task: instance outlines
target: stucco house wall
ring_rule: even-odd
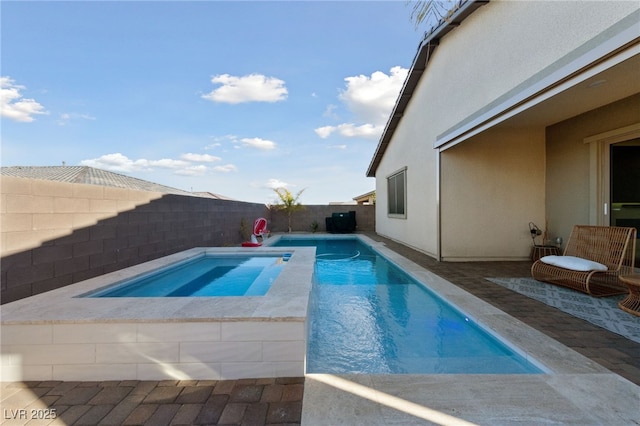
[[[529,220],[544,225],[545,149],[543,129],[493,129],[476,136],[471,140],[443,152],[441,162],[442,190],[441,204],[442,218],[442,239],[441,258],[446,261],[473,260],[513,260],[526,259],[530,254],[531,239],[528,227]]]
[[[592,136],[640,123],[640,93],[606,106],[588,112],[550,126],[546,130],[546,145],[547,159],[546,182],[546,213],[549,223],[549,233],[567,239],[574,224],[598,224],[596,198],[596,188],[592,188],[591,176],[597,172],[593,168],[592,148],[587,139]]]
[[[581,155],[578,149],[563,153],[552,149],[547,159],[546,127],[570,117],[568,108],[557,107],[549,115],[542,101],[530,107],[518,106],[555,86],[579,61],[597,61],[602,52],[591,53],[631,26],[640,8],[637,2],[571,2],[514,2],[492,1],[472,12],[459,26],[440,38],[397,126],[375,169],[377,197],[376,228],[378,233],[411,246],[442,260],[474,260],[527,259],[532,244],[527,224],[532,221],[542,227],[566,202],[551,208],[563,196],[548,190],[555,182],[560,155]],[[387,176],[407,166],[407,213],[404,219],[387,216]],[[556,220],[576,221],[559,217],[550,219],[551,231],[567,238],[565,223],[555,225]],[[575,162],[582,164],[584,160],[576,157]],[[580,176],[589,182],[589,174]],[[547,160],[552,170],[547,173]]]
[[[412,107],[407,110],[401,126],[396,131],[393,141],[393,149],[389,149],[378,167],[376,175],[376,233],[402,242],[407,245],[433,256],[437,254],[438,217],[437,192],[437,153],[431,145],[439,129],[434,125],[424,126],[426,120],[438,113],[436,104],[430,102],[428,97],[419,95],[430,91],[425,89],[417,92],[418,96],[411,100]],[[387,177],[405,167],[407,168],[407,213],[406,218],[390,218],[387,213],[388,200],[387,187]],[[429,85],[432,80],[426,79],[420,85]]]
[[[430,97],[437,100],[443,113],[438,116],[438,126],[447,129],[460,124],[475,113],[484,109],[488,103],[502,96],[526,81],[532,84],[547,74],[540,72],[564,57],[577,56],[579,47],[638,9],[637,2],[593,1],[586,2],[564,1],[491,1],[468,17],[459,28],[451,32],[440,41],[425,75],[438,81]]]

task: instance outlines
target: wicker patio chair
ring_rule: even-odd
[[[628,293],[628,287],[619,281],[619,276],[633,273],[634,269],[637,230],[631,227],[593,226],[576,225],[573,229],[564,252],[564,256],[572,256],[602,264],[608,267],[606,271],[589,270],[585,271],[579,271],[552,265],[538,260],[532,265],[531,272],[534,279],[566,287],[595,296],[605,296]]]

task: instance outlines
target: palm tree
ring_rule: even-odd
[[[304,209],[304,207],[298,200],[304,189],[300,190],[295,196],[286,188],[277,188],[273,190],[277,193],[279,198],[279,202],[274,206],[279,210],[283,211],[287,214],[288,220],[288,231],[290,234],[292,230],[291,225],[291,217],[293,212],[298,211]]]
[[[450,0],[428,0],[412,1],[410,0],[406,3],[412,5],[412,12],[410,18],[417,29],[423,22],[429,26],[437,24],[440,20],[448,18],[452,12],[456,10],[460,5],[460,1]]]

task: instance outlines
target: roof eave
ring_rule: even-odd
[[[465,19],[479,8],[491,0],[472,0],[462,2],[458,8],[448,17],[435,26],[425,36],[419,46],[408,74],[384,129],[366,174],[367,177],[375,177],[376,171],[383,156],[399,123],[419,81],[426,68],[434,50],[439,45],[440,39],[458,26]]]

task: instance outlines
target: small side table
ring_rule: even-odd
[[[539,245],[533,245],[531,255],[531,260],[535,262],[542,257],[549,255],[561,255],[560,250],[557,246]]]
[[[640,316],[640,274],[633,274],[629,275],[623,275],[619,277],[620,281],[627,285],[629,290],[629,293],[626,298],[620,301],[618,305],[621,309],[633,315]]]

